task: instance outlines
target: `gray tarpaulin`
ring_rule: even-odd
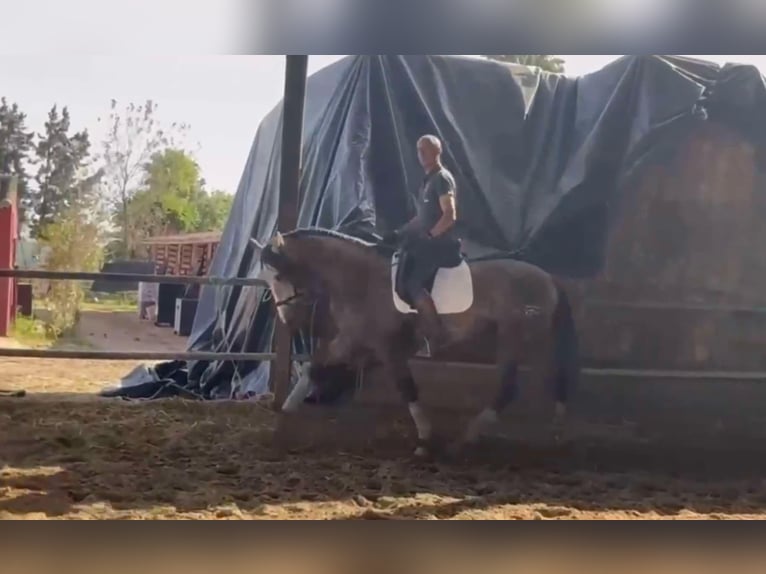
[[[655,161],[673,150],[695,122],[710,120],[726,122],[759,142],[766,142],[766,85],[758,70],[750,66],[716,64],[676,57],[623,57],[599,71],[576,79],[473,58],[425,56],[350,56],[310,76],[307,89],[299,225],[343,229],[350,232],[385,231],[408,220],[422,174],[415,152],[416,139],[427,132],[438,135],[444,143],[444,161],[457,180],[460,224],[471,256],[491,251],[521,251],[524,258],[560,275],[586,277],[597,273],[603,263],[611,213],[619,199],[620,183],[644,162]],[[260,242],[269,239],[276,229],[279,194],[281,104],[264,119],[258,129],[210,274],[218,276],[253,274],[257,266],[246,250],[251,231]],[[261,351],[270,349],[274,317],[271,306],[262,303],[263,289],[204,286],[189,346],[195,349],[227,351]],[[204,380],[230,378],[235,365],[196,365],[191,374],[196,377],[207,367]],[[250,372],[257,364],[237,364],[239,374]]]

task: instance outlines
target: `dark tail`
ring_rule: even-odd
[[[555,338],[554,349],[555,371],[555,390],[556,400],[565,404],[578,384],[580,371],[579,344],[575,323],[569,297],[561,286],[557,285],[558,297],[558,303],[554,315],[554,328]]]

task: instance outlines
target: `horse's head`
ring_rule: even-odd
[[[330,230],[310,228],[296,230],[285,234],[277,233],[264,247],[251,240],[252,244],[260,251],[262,268],[260,275],[268,284],[274,297],[280,319],[294,330],[307,327],[316,310],[316,303],[320,301],[362,302],[366,295],[371,272],[384,278],[390,271],[390,263],[375,251],[373,244]]]
[[[292,329],[299,329],[307,325],[318,296],[315,281],[308,270],[292,259],[286,239],[280,232],[268,244],[262,245],[254,240],[250,240],[260,254],[262,268],[258,276],[268,284],[272,293],[279,318]]]

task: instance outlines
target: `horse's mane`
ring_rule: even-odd
[[[300,238],[301,237],[324,237],[337,239],[364,248],[369,249],[382,256],[388,256],[394,254],[395,248],[381,243],[380,239],[371,234],[368,234],[376,238],[375,242],[365,240],[358,237],[330,229],[322,228],[300,228],[283,234],[285,238],[292,237]]]
[[[382,238],[373,233],[365,233],[368,237],[373,237],[376,241],[368,241],[356,236],[325,228],[319,228],[311,227],[309,228],[299,228],[284,234],[285,237],[327,237],[341,240],[357,246],[372,250],[379,255],[385,257],[389,257],[393,255],[397,248],[382,243]],[[473,263],[509,260],[524,262],[526,254],[525,249],[519,249],[514,251],[506,251],[496,250],[487,254],[479,256],[466,258],[466,262]]]
[[[514,261],[525,262],[525,257],[526,253],[522,250],[515,251],[497,251],[487,254],[466,259],[471,263],[499,261]]]
[[[363,240],[357,237],[333,230],[324,228],[299,228],[292,231],[282,234],[286,237],[328,237],[347,241],[365,247],[373,247],[377,244]]]

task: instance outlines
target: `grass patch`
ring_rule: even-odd
[[[87,340],[82,339],[71,332],[57,338],[53,336],[43,320],[21,316],[17,316],[11,332],[11,338],[26,347],[35,348],[47,348],[68,349],[73,350],[78,349],[87,350],[97,348]]]
[[[138,309],[136,304],[134,304],[116,301],[93,301],[89,302],[83,302],[79,308],[83,311],[108,312],[134,312]]]
[[[134,312],[138,309],[137,293],[131,292],[126,293],[112,294],[90,294],[81,305],[81,310],[104,312]]]
[[[56,340],[49,336],[46,330],[45,325],[42,321],[33,318],[21,316],[17,316],[13,326],[11,335],[13,339],[26,346],[33,347],[50,347]]]

